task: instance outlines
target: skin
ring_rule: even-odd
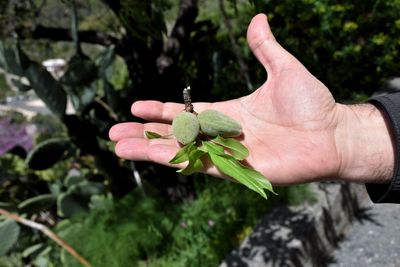
[[[261,172],[275,185],[284,185],[304,183],[320,180],[344,180],[358,182],[371,182],[386,183],[390,181],[393,172],[394,160],[394,146],[389,126],[383,113],[371,104],[353,105],[344,105],[337,103],[327,87],[313,76],[301,63],[278,43],[272,33],[265,15],[259,14],[253,18],[248,28],[247,36],[248,44],[268,74],[268,79],[262,86],[249,95],[228,101],[212,103],[193,103],[195,111],[200,112],[205,109],[215,109],[223,112],[241,123],[244,134],[239,138],[251,153],[245,163]],[[113,126],[109,133],[110,139],[116,142],[115,151],[118,156],[125,159],[150,161],[165,165],[179,168],[184,165],[170,165],[168,162],[180,148],[175,139],[155,139],[149,140],[144,137],[144,131],[152,131],[166,135],[171,133],[171,123],[174,117],[185,108],[183,104],[148,101],[134,102],[131,110],[133,115],[151,122],[143,124],[134,122],[121,123]],[[203,172],[219,177],[224,177],[215,167],[208,165]]]

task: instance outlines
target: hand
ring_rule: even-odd
[[[265,15],[260,14],[253,18],[248,28],[247,39],[251,49],[268,73],[268,79],[263,85],[251,94],[238,99],[214,103],[194,103],[195,111],[200,112],[205,109],[218,109],[240,122],[243,128],[242,143],[249,149],[250,155],[245,163],[261,172],[274,184],[282,185],[308,182],[322,179],[351,176],[354,171],[348,163],[354,159],[346,154],[354,154],[348,140],[349,132],[348,128],[358,119],[353,109],[336,103],[329,90],[318,80],[293,56],[278,44],[271,32]],[[132,105],[132,113],[136,116],[154,122],[143,124],[131,122],[118,124],[112,127],[109,134],[110,139],[117,142],[115,149],[117,156],[127,159],[151,161],[161,164],[179,167],[168,163],[180,148],[175,140],[157,139],[148,140],[144,136],[144,131],[153,131],[165,135],[171,133],[171,123],[176,114],[184,110],[183,104],[165,103],[154,101],[138,101]],[[217,176],[223,176],[214,166],[207,166],[204,172]]]

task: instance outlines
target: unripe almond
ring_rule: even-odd
[[[199,121],[201,130],[203,133],[211,137],[215,137],[219,135],[223,137],[232,137],[239,136],[242,132],[242,128],[240,124],[236,121],[223,113],[216,110],[204,110],[203,112],[199,113],[197,117]]]
[[[197,137],[199,133],[200,129],[200,125],[196,115],[192,113],[188,112],[180,112],[174,119],[172,123],[172,128],[173,134],[178,141],[182,144],[185,145],[190,143],[194,141]]]

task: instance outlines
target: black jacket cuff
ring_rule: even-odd
[[[366,188],[370,198],[374,203],[400,203],[400,152],[399,148],[400,140],[400,93],[395,93],[391,94],[383,95],[372,97],[369,102],[377,107],[385,113],[389,122],[392,127],[392,131],[393,137],[395,144],[395,159],[394,172],[393,177],[390,184],[366,184]]]

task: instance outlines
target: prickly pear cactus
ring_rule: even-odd
[[[95,182],[83,181],[69,187],[67,191],[60,194],[57,199],[57,212],[59,216],[64,217],[71,217],[78,214],[84,214],[89,211],[90,207],[89,206],[92,196],[101,195],[104,191],[104,187],[102,184]]]
[[[26,162],[27,166],[31,169],[38,170],[43,170],[49,168],[62,159],[67,152],[71,145],[70,139],[62,138],[51,138],[35,146],[33,150],[31,150],[27,157]]]

